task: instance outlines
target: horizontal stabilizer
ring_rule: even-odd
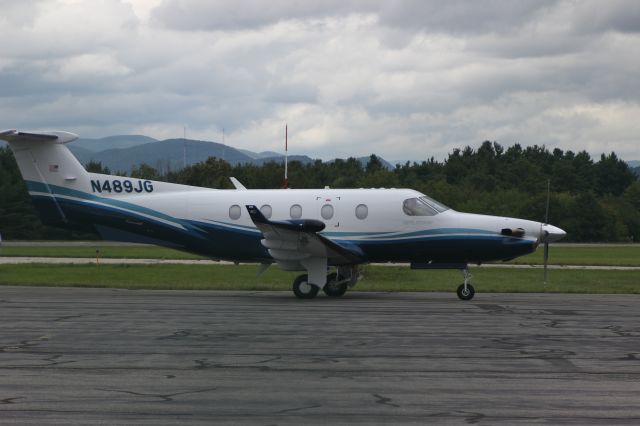
[[[23,132],[15,130],[0,131],[0,139],[10,142],[44,142],[64,144],[78,139],[78,136],[69,132],[58,131],[38,132]]]

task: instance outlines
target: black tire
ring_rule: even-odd
[[[467,284],[467,288],[465,292],[465,288],[464,284],[461,284],[457,289],[457,294],[460,299],[463,300],[467,301],[473,299],[474,295],[475,295],[475,291],[474,287],[470,284]]]
[[[323,289],[325,294],[330,297],[339,297],[343,296],[346,292],[348,288],[348,283],[337,284],[337,281],[343,279],[335,273],[331,273],[327,275],[327,281]]]
[[[315,298],[318,293],[319,289],[317,286],[308,283],[308,274],[298,276],[293,283],[293,291],[296,297],[302,299],[311,299]]]

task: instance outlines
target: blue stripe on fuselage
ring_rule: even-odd
[[[72,227],[74,223],[83,226],[98,225],[102,228],[106,238],[116,235],[118,230],[131,235],[140,235],[141,239],[147,241],[151,239],[161,245],[177,248],[215,258],[245,261],[272,260],[260,242],[262,236],[258,229],[213,221],[209,222],[181,219],[151,209],[127,202],[98,196],[53,185],[48,186],[55,193],[49,196],[45,184],[27,181],[29,190],[45,194],[32,196],[40,206],[39,211],[55,208],[52,197],[56,195],[63,195],[55,198],[70,221],[66,226]],[[322,233],[339,244],[356,246],[364,253],[368,262],[406,262],[417,261],[480,262],[510,258],[534,252],[535,242],[524,239],[502,236],[494,232],[478,229],[452,228],[441,228],[402,233],[394,232]]]

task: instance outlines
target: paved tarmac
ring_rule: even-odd
[[[460,302],[453,293],[348,293],[342,300],[320,296],[312,301],[298,301],[288,292],[161,291],[10,287],[0,287],[0,424],[106,424],[174,425],[187,424],[319,425],[324,424],[640,424],[640,295],[478,294],[472,302]]]

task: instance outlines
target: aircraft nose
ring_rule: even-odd
[[[557,241],[567,236],[565,231],[555,226],[547,224],[543,224],[541,231],[541,242],[552,242]]]

